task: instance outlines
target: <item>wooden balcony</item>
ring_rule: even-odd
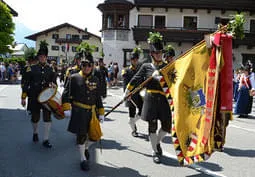
[[[132,28],[133,32],[133,39],[137,42],[143,41],[147,41],[148,35],[149,37],[149,32],[160,32],[163,36],[164,43],[165,42],[175,42],[179,43],[186,42],[194,43],[194,44],[202,40],[203,40],[205,34],[210,34],[216,31],[216,29],[203,28],[191,29],[187,29],[179,27],[174,28],[176,27],[159,28],[161,29],[150,27],[140,27],[134,26],[136,27]],[[255,33],[251,33],[247,32],[245,34],[245,38],[241,40],[236,38],[233,42],[234,46],[242,45],[246,45],[251,48],[255,45]]]
[[[54,41],[57,43],[74,43],[79,44],[83,41],[81,39],[75,38],[68,39],[66,38],[59,38]]]

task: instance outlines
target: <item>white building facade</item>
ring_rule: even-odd
[[[93,54],[93,58],[97,58],[101,57],[100,53],[102,49],[101,37],[98,36],[88,32],[85,30],[79,28],[67,23],[62,24],[45,30],[31,35],[26,37],[28,39],[36,41],[36,48],[37,52],[39,49],[40,41],[46,40],[45,41],[49,44],[48,47],[49,52],[48,55],[48,59],[58,61],[58,63],[71,63],[76,53],[76,49],[79,44],[83,41],[84,41],[92,45],[96,46],[96,50]]]
[[[246,21],[244,26],[245,30],[245,38],[242,40],[239,39],[233,40],[233,56],[234,68],[240,67],[241,63],[245,64],[247,60],[251,60],[255,64],[255,6],[252,0],[246,0],[245,3],[241,0],[226,0],[223,2],[219,0],[211,1],[213,0],[197,0],[196,5],[188,0],[168,0],[167,2],[163,0],[107,0],[97,6],[102,13],[103,20],[102,29],[102,44],[106,62],[118,62],[120,67],[129,65],[129,55],[133,48],[139,45],[144,51],[144,55],[140,57],[144,60],[150,60],[148,53],[149,47],[147,43],[147,39],[150,31],[159,31],[163,36],[164,44],[166,45],[170,44],[176,49],[176,57],[189,49],[195,44],[202,40],[205,34],[209,34],[215,32],[219,23],[224,24],[228,23],[230,16],[240,12],[244,13]]]

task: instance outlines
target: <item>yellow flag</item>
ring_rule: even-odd
[[[208,79],[208,74],[210,58],[210,52],[206,45],[206,43],[202,41],[186,53],[180,57],[174,62],[162,69],[161,72],[170,90],[171,95],[173,99],[174,110],[172,134],[172,139],[179,163],[182,165],[186,165],[206,160],[213,151],[213,139],[209,136],[206,145],[202,142],[204,137],[206,125],[206,94]]]

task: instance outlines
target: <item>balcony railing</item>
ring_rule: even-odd
[[[173,27],[157,28],[149,26],[145,27],[134,26],[134,28],[132,28],[133,32],[133,36],[134,40],[138,42],[141,41],[147,41],[148,35],[149,37],[149,32],[160,32],[163,36],[164,41],[167,42],[187,42],[196,43],[202,40],[203,40],[205,34],[210,34],[216,31],[218,29],[208,28],[200,28],[192,29],[180,27]],[[241,40],[236,38],[233,42],[234,45],[246,45],[250,47],[251,47],[255,46],[255,33],[251,33],[247,31],[245,31],[245,38]]]
[[[54,41],[57,43],[75,43],[79,44],[83,41],[81,39],[77,38],[73,38],[69,39],[65,38],[59,38]]]

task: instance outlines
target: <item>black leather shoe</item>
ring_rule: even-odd
[[[138,137],[138,133],[136,131],[132,131],[131,135],[134,137]]]
[[[38,142],[39,140],[38,135],[39,134],[35,133],[33,135],[33,142]]]
[[[161,158],[160,160],[161,155],[160,157],[159,153],[155,153],[154,151],[152,158],[153,156],[153,162],[157,164],[161,163]]]
[[[131,135],[134,137],[138,137],[137,128],[136,124],[135,126],[135,130],[131,132]]]
[[[88,149],[87,150],[86,148],[84,153],[87,160],[89,160],[90,156]]]
[[[157,144],[157,150],[159,155],[162,156],[163,152],[161,147],[160,144]]]
[[[50,144],[49,140],[45,140],[43,143],[43,146],[47,148],[52,148],[52,144]]]
[[[248,118],[248,116],[249,115],[245,114],[244,113],[243,118]]]
[[[89,162],[86,160],[85,160],[81,162],[80,165],[81,170],[86,171],[90,170],[89,169]]]

